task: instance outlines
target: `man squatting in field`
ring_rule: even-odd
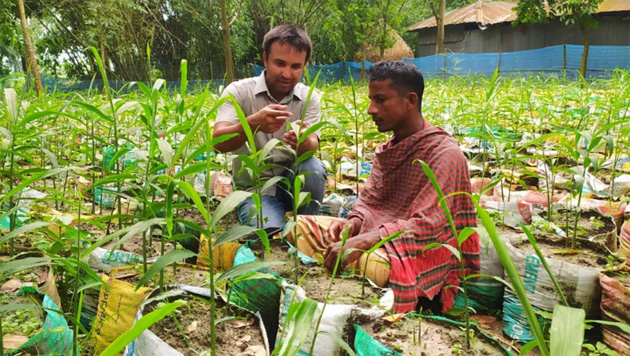
[[[456,247],[456,241],[435,190],[417,160],[425,161],[434,173],[445,196],[457,192],[471,192],[467,161],[453,138],[440,128],[429,124],[422,116],[421,109],[424,81],[420,72],[412,64],[401,62],[382,62],[373,65],[369,71],[369,91],[370,105],[368,111],[380,132],[393,132],[393,137],[376,149],[371,175],[347,220],[328,217],[298,216],[297,246],[300,251],[314,257],[323,256],[327,268],[332,269],[339,253],[352,249],[342,262],[344,268],[362,274],[368,258],[366,276],[380,286],[390,285],[395,295],[394,312],[414,311],[419,297],[432,299],[439,295],[444,310],[451,308],[457,288],[442,288],[446,286],[458,286],[462,278],[458,261],[447,248],[439,247],[422,252],[423,248],[432,242],[447,243]],[[476,226],[476,215],[473,203],[468,195],[458,194],[446,199],[457,230]],[[466,274],[479,273],[479,236],[474,234],[462,245]],[[386,237],[401,231],[407,231],[368,256],[364,252]],[[347,229],[349,237],[342,251],[341,243],[342,232]]]
[[[301,29],[288,25],[281,25],[271,29],[264,37],[262,56],[265,68],[260,76],[245,79],[232,83],[225,89],[223,96],[233,95],[247,118],[247,122],[255,136],[256,149],[261,149],[273,138],[278,139],[291,148],[296,149],[297,137],[293,130],[287,130],[287,122],[299,122],[305,110],[302,127],[308,127],[318,122],[320,118],[320,95],[314,90],[306,107],[309,87],[299,83],[304,68],[310,57],[312,46],[309,36]],[[295,167],[293,154],[278,146],[271,153],[274,167],[261,173],[261,179],[268,179],[274,176],[284,175],[292,182],[295,174],[310,172],[306,176],[302,191],[311,193],[311,202],[298,210],[298,214],[317,215],[325,191],[326,175],[326,168],[318,158],[312,157]],[[214,128],[213,137],[236,133],[238,135],[214,147],[221,152],[233,152],[238,155],[248,154],[247,139],[232,103],[228,101],[219,108]],[[279,228],[285,225],[285,213],[293,209],[293,198],[286,192],[286,187],[280,183],[263,192],[262,201],[263,227],[268,228]],[[237,207],[240,223],[257,226],[256,216],[252,213],[255,205],[252,199],[248,198]],[[239,173],[242,163],[236,158],[233,162],[233,173],[236,184],[240,189],[250,189],[253,185],[247,172]],[[308,151],[316,151],[319,146],[319,132],[308,136],[298,147],[298,156]]]

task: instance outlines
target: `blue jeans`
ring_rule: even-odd
[[[283,175],[288,178],[290,182],[294,182],[295,173],[300,174],[306,173],[305,181],[301,191],[310,193],[311,199],[310,203],[298,209],[298,214],[309,215],[317,215],[324,196],[327,174],[325,166],[318,158],[313,157],[299,164],[297,168],[294,166]],[[286,223],[284,219],[286,211],[293,211],[293,198],[287,191],[287,187],[282,183],[278,183],[275,196],[271,195],[264,195],[261,197],[263,221],[263,228],[283,228]],[[253,227],[257,227],[257,217],[253,216],[248,222],[250,211],[255,204],[250,196],[238,206],[238,217],[241,224],[248,225]]]

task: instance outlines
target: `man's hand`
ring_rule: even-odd
[[[349,229],[348,238],[352,237],[358,234],[361,228],[362,222],[359,218],[354,217],[346,221],[340,220],[334,220],[329,226],[326,234],[324,234],[324,240],[329,243],[341,241],[343,233],[346,229]]]
[[[288,146],[295,150],[297,147],[297,143],[298,139],[297,134],[298,133],[291,129],[283,135],[283,142]],[[299,120],[295,122],[295,124],[300,126],[300,131],[304,131],[307,127],[307,125],[306,124]]]
[[[338,255],[341,254],[341,263],[345,266],[353,262],[359,258],[361,254],[368,250],[380,241],[380,237],[377,230],[376,231],[358,235],[348,239],[343,249],[341,247],[341,241],[336,242],[328,246],[325,255],[324,265],[330,270],[333,271]],[[343,254],[352,248],[352,251],[343,260]]]
[[[274,133],[284,126],[288,119],[292,117],[292,113],[287,110],[287,105],[270,104],[248,117],[247,120],[253,131],[257,130],[266,133]]]

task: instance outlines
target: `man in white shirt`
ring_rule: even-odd
[[[287,146],[297,150],[298,156],[310,151],[316,151],[319,146],[319,133],[312,133],[297,147],[297,135],[293,130],[287,129],[287,122],[297,122],[305,127],[311,126],[320,120],[320,95],[314,90],[307,106],[306,102],[310,88],[298,82],[311,54],[311,41],[305,31],[290,25],[280,25],[270,30],[265,36],[263,42],[263,60],[265,69],[260,76],[245,79],[232,83],[225,89],[223,96],[233,95],[243,111],[251,129],[255,134],[256,149],[260,149],[273,138],[280,140]],[[275,148],[272,154],[274,167],[261,173],[261,179],[268,179],[274,176],[285,176],[292,182],[296,174],[305,173],[306,177],[302,191],[311,193],[311,202],[298,210],[298,214],[311,215],[317,214],[325,191],[326,169],[322,162],[314,156],[295,166],[295,157],[281,148]],[[238,135],[215,146],[218,151],[239,154],[248,154],[247,139],[232,103],[228,101],[219,108],[214,128],[213,138],[228,134]],[[263,193],[262,202],[263,224],[264,228],[276,228],[285,226],[285,213],[293,209],[293,200],[284,184],[280,183]],[[251,211],[255,203],[249,198],[239,205],[238,212],[240,223],[256,226],[257,222]],[[234,178],[238,187],[242,189],[250,189],[252,185],[246,174],[237,175],[242,163],[236,158],[233,167]]]

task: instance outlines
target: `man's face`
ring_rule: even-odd
[[[281,44],[275,41],[270,48],[269,53],[263,53],[263,60],[266,70],[266,80],[267,86],[271,94],[278,100],[287,95],[299,81],[306,61],[306,51],[301,51],[287,44]]]
[[[372,116],[374,122],[377,127],[379,132],[383,132],[394,131],[394,134],[405,129],[408,124],[410,115],[409,111],[413,104],[409,100],[409,96],[400,96],[398,92],[391,87],[392,83],[392,79],[382,80],[383,81],[375,80],[369,82],[369,92],[370,104],[368,108],[368,114]]]

